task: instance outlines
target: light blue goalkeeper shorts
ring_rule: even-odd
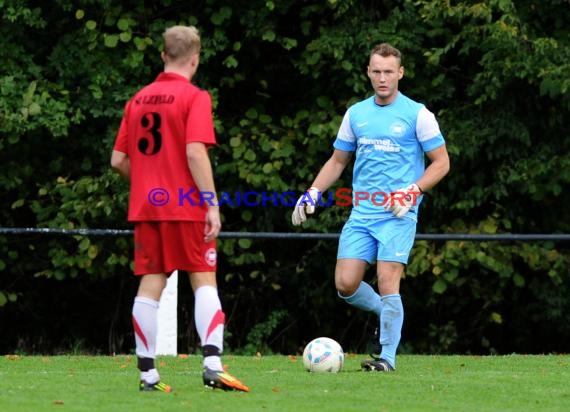
[[[343,228],[340,236],[337,259],[351,258],[364,260],[371,264],[377,261],[389,261],[407,264],[408,258],[414,243],[417,222],[411,219],[405,218],[366,219],[349,218]]]

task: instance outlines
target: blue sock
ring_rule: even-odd
[[[404,311],[400,294],[393,294],[391,295],[386,295],[381,298],[383,304],[380,327],[380,343],[382,346],[381,358],[386,360],[394,369],[396,365],[396,353],[400,340],[404,317]]]
[[[346,301],[349,304],[362,310],[372,312],[376,314],[380,317],[382,310],[382,301],[379,294],[375,291],[371,285],[365,282],[361,282],[358,288],[355,293],[347,297],[343,296],[339,294],[339,297]]]

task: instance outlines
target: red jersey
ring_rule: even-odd
[[[209,195],[199,193],[189,168],[186,153],[186,143],[199,142],[209,145],[216,144],[213,122],[211,97],[208,92],[195,86],[186,78],[178,74],[162,72],[154,81],[137,92],[126,105],[124,113],[113,149],[127,154],[130,161],[130,190],[128,214],[128,221],[205,221]]]

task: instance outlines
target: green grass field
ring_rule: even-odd
[[[203,388],[201,377],[201,358],[197,356],[160,357],[157,364],[163,380],[174,387],[174,393],[139,392],[136,359],[132,356],[64,356],[42,357],[7,355],[0,358],[0,411],[107,411],[226,411],[230,412],[247,411],[371,411],[570,411],[570,356],[426,356],[399,355],[398,370],[390,374],[362,372],[358,368],[363,355],[347,354],[344,369],[338,374],[312,374],[304,371],[301,357],[275,356],[259,357],[223,356],[228,371],[250,386],[251,393],[227,392]]]

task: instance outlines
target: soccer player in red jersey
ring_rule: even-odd
[[[229,390],[249,391],[248,387],[224,371],[221,362],[225,317],[218,294],[216,278],[216,238],[221,228],[218,202],[208,148],[216,144],[213,122],[211,97],[208,92],[193,85],[191,81],[199,65],[201,42],[197,29],[192,26],[175,26],[167,29],[163,35],[164,47],[161,55],[165,68],[153,82],[139,90],[126,105],[111,157],[111,167],[130,182],[128,221],[134,223],[134,273],[141,279],[132,311],[138,366],[140,370],[140,390],[155,390],[170,392],[172,388],[162,382],[154,363],[157,331],[157,311],[160,297],[169,275],[175,270],[187,271],[195,297],[195,321],[203,352],[203,381],[207,387]]]

